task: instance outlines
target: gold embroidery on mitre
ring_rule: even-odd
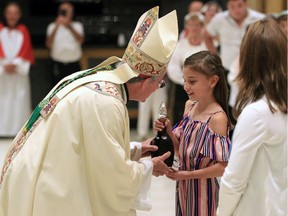
[[[152,58],[133,45],[134,44],[130,43],[127,48],[128,52],[126,51],[123,56],[123,61],[127,63],[131,68],[141,74],[144,74],[150,76],[157,76],[162,73],[166,71],[167,65],[166,63],[162,63]]]
[[[141,46],[144,42],[151,29],[152,29],[158,18],[158,7],[155,7],[148,11],[145,17],[135,33],[130,40],[128,45],[122,58],[122,60],[128,64],[132,69],[141,74],[149,76],[157,76],[162,73],[166,71],[167,63],[162,63],[151,57],[147,54],[141,50]]]
[[[130,42],[133,41],[137,47],[140,47],[143,42],[144,42],[146,37],[148,34],[150,30],[153,26],[157,20],[158,18],[158,9],[159,8],[155,7],[153,8],[147,12],[147,14],[143,21],[135,33],[133,37],[132,37]]]

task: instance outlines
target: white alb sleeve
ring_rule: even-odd
[[[151,159],[144,159],[144,158],[139,161],[139,162],[144,165],[144,175],[143,182],[140,188],[138,195],[135,200],[135,202],[133,206],[133,209],[145,211],[150,211],[152,208],[152,203],[150,190],[151,186],[152,173],[153,169],[153,163]]]

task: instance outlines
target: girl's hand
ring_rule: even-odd
[[[169,179],[174,180],[179,180],[192,179],[192,171],[177,171],[174,169],[173,168],[172,172],[167,173],[165,174]]]
[[[165,125],[158,119],[157,118],[153,125],[153,131],[156,133],[163,130],[165,127]]]
[[[168,134],[169,134],[170,137],[172,137],[172,133],[173,135],[172,128],[174,127],[172,127],[170,119],[167,118],[165,122],[165,126]]]
[[[171,137],[172,131],[171,121],[167,118],[166,119],[164,123],[158,119],[154,122],[153,129],[153,130],[156,134],[158,131],[161,131],[166,127],[167,132]]]

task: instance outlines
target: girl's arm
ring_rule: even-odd
[[[228,162],[217,162],[217,163],[213,165],[202,169],[191,171],[176,171],[172,173],[167,173],[166,176],[171,179],[174,180],[195,179],[212,178],[222,176],[224,172],[225,167],[227,166]]]

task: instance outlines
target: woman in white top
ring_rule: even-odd
[[[236,102],[236,117],[239,116],[232,142],[232,150],[228,165],[221,180],[218,211],[218,216],[253,216],[257,215],[266,216],[287,216],[287,99],[287,52],[283,51],[287,45],[287,39],[275,21],[266,19],[252,23],[243,39],[240,51],[240,71],[237,78],[240,85],[239,93]]]

